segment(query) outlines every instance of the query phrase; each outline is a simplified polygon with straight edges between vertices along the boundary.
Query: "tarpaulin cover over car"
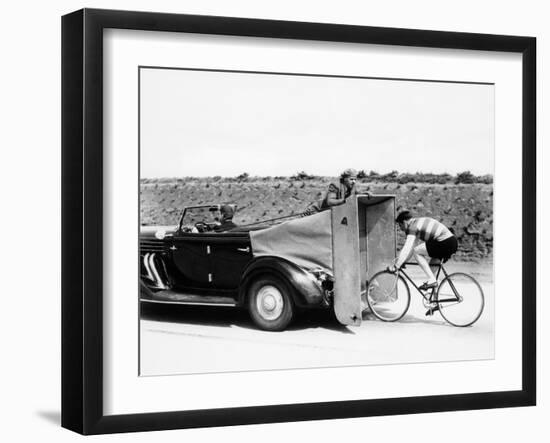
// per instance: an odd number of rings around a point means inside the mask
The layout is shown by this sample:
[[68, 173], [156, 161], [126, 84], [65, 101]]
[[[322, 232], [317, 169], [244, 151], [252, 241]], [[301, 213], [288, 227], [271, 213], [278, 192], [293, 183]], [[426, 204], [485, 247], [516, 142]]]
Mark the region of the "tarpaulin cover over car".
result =
[[320, 268], [331, 273], [333, 265], [332, 252], [331, 215], [330, 211], [325, 211], [313, 215], [289, 221], [266, 229], [250, 232], [252, 251], [254, 256], [277, 256], [288, 260], [306, 269]]

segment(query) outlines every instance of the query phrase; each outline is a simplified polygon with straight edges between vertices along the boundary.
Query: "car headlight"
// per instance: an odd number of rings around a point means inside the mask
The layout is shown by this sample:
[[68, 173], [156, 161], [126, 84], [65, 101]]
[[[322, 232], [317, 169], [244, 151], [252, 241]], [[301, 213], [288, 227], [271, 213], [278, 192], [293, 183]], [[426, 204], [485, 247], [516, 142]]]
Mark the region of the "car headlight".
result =
[[322, 283], [327, 282], [331, 282], [333, 281], [333, 277], [328, 273], [322, 269], [320, 268], [317, 268], [310, 270], [310, 273], [314, 275], [318, 282], [322, 284]]

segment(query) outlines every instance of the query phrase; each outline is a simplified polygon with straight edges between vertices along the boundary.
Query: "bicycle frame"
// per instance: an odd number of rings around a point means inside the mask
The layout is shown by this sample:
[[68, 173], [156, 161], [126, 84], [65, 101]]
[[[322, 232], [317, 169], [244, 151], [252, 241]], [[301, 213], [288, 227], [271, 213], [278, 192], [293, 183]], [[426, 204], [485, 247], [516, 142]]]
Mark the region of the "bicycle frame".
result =
[[[431, 289], [429, 297], [417, 286], [413, 279], [405, 272], [403, 266], [399, 271], [406, 279], [417, 291], [426, 301], [430, 303], [435, 301], [433, 299], [435, 294], [439, 287], [439, 285]], [[436, 301], [440, 303], [449, 302], [456, 302], [460, 300], [460, 296], [451, 280], [449, 280], [450, 285], [455, 295], [455, 298], [439, 299]], [[439, 276], [442, 271], [445, 278], [449, 275], [445, 269], [441, 261], [437, 266], [437, 271], [435, 275], [437, 280], [439, 280]], [[408, 262], [404, 265], [414, 265], [418, 266], [418, 263], [414, 262]]]

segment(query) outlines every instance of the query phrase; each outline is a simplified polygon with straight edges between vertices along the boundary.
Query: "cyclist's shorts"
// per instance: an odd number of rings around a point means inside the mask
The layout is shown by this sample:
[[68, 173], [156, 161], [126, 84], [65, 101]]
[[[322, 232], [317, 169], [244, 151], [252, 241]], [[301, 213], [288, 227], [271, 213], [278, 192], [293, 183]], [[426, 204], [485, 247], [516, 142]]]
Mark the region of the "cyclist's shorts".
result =
[[435, 258], [447, 260], [456, 252], [458, 247], [458, 243], [456, 237], [452, 236], [442, 241], [430, 240], [426, 241], [426, 248], [430, 257]]

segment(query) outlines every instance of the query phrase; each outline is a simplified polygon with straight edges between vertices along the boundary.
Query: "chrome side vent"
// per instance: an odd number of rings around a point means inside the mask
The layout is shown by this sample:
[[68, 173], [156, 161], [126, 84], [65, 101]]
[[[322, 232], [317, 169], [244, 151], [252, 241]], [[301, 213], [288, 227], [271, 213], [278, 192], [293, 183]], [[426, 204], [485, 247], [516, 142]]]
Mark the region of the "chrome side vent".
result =
[[[165, 279], [166, 271], [163, 260], [160, 258], [157, 259], [156, 253], [146, 253], [141, 256], [142, 263], [146, 273], [145, 277], [152, 282], [153, 282], [155, 287], [161, 289], [167, 289], [167, 285], [165, 283]], [[159, 261], [160, 263], [160, 270], [159, 267]]]
[[164, 241], [156, 239], [149, 238], [147, 239], [140, 239], [140, 252], [142, 255], [147, 253], [160, 252], [164, 252]]

